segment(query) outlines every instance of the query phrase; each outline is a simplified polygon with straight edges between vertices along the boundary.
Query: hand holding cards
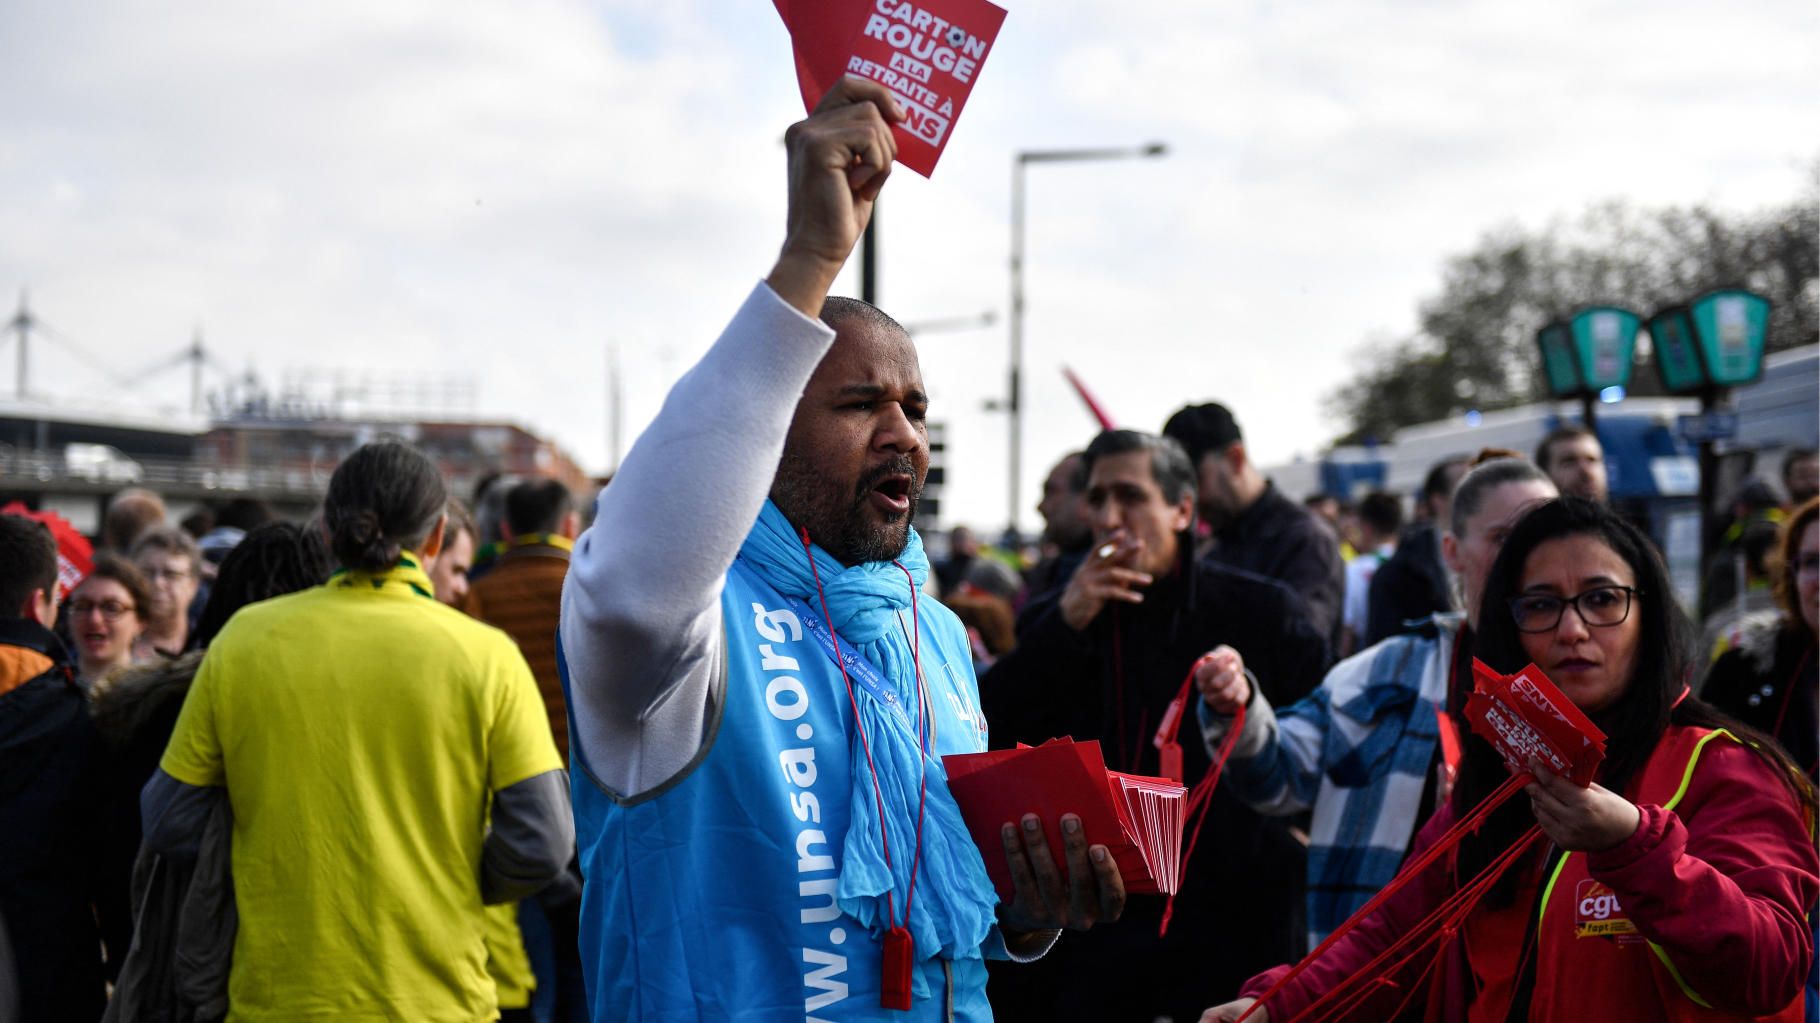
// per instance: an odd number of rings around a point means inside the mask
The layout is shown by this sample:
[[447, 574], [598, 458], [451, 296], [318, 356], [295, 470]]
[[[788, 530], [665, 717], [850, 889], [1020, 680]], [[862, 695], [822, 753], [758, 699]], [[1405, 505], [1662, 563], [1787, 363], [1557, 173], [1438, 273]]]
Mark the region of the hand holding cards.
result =
[[1533, 663], [1514, 675], [1504, 676], [1474, 659], [1474, 690], [1468, 695], [1464, 713], [1474, 731], [1496, 748], [1513, 774], [1526, 774], [1532, 758], [1554, 773], [1583, 788], [1590, 784], [1605, 753], [1605, 735]]
[[889, 122], [901, 116], [891, 95], [881, 85], [852, 78], [842, 78], [823, 97], [810, 117], [791, 126], [784, 136], [789, 155], [789, 199], [786, 238], [778, 259], [766, 281], [777, 295], [807, 316], [818, 316], [827, 293], [869, 221], [873, 203], [890, 173], [897, 147]]
[[891, 91], [905, 112], [905, 120], [892, 126], [899, 146], [898, 161], [927, 177], [933, 172], [1006, 16], [1005, 10], [985, 0], [773, 0], [791, 33], [799, 81], [806, 107], [811, 109], [842, 74], [877, 82]]
[[1009, 899], [1013, 889], [1008, 865], [1001, 853], [1000, 826], [1034, 813], [1042, 822], [1056, 863], [1064, 861], [1063, 837], [1054, 829], [1064, 814], [1078, 815], [1088, 842], [1105, 845], [1117, 864], [1127, 892], [1171, 894], [1179, 886], [1186, 789], [1174, 781], [1125, 774], [1107, 770], [1098, 743], [1056, 738], [1039, 746], [943, 757], [950, 788], [1000, 894]]

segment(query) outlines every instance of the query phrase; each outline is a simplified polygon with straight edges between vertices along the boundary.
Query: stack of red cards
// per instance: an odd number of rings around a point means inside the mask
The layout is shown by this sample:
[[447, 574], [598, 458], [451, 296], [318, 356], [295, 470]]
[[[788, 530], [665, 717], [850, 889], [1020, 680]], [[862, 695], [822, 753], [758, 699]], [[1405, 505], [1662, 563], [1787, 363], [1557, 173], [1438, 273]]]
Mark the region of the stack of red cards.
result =
[[1041, 818], [1056, 865], [1067, 869], [1059, 819], [1068, 812], [1080, 817], [1087, 843], [1105, 845], [1122, 873], [1128, 893], [1174, 894], [1182, 878], [1182, 842], [1187, 789], [1177, 782], [1107, 770], [1098, 741], [1077, 743], [1063, 737], [1039, 746], [943, 757], [950, 787], [1000, 894], [1008, 899], [1014, 895], [1000, 831], [1005, 823], [1018, 823], [1026, 813]]
[[1475, 658], [1474, 665], [1475, 689], [1468, 695], [1464, 712], [1474, 731], [1497, 749], [1512, 773], [1527, 773], [1532, 758], [1557, 775], [1567, 777], [1582, 788], [1590, 784], [1605, 753], [1606, 735], [1532, 663], [1513, 676], [1501, 675]]

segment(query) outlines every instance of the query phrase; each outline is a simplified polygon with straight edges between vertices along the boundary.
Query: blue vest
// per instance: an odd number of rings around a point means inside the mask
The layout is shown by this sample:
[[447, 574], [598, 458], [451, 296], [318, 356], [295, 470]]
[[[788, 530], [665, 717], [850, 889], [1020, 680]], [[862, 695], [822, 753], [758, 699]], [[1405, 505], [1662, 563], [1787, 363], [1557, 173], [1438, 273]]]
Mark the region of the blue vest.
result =
[[[742, 562], [734, 563], [722, 594], [726, 673], [718, 724], [695, 767], [653, 792], [626, 802], [595, 781], [579, 741], [573, 742], [573, 801], [584, 884], [580, 948], [593, 1020], [599, 1021], [749, 1020], [768, 1021], [947, 1020], [990, 1021], [983, 960], [923, 958], [916, 964], [912, 1012], [885, 1010], [879, 1005], [881, 934], [869, 933], [836, 905], [835, 890], [848, 822], [851, 775], [849, 735], [853, 717], [842, 676], [782, 596]], [[919, 601], [921, 661], [934, 730], [932, 756], [984, 751], [987, 737], [964, 630], [953, 614], [932, 600]], [[891, 834], [891, 850], [909, 852], [913, 839]], [[914, 714], [915, 692], [899, 692], [900, 699]], [[925, 862], [918, 888], [930, 883]]]

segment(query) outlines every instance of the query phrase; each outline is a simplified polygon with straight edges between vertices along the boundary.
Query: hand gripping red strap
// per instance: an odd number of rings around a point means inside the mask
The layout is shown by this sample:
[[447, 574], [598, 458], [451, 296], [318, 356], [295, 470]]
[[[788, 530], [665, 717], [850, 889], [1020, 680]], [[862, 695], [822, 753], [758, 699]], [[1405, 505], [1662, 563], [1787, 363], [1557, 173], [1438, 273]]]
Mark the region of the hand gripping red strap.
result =
[[[1184, 822], [1193, 821], [1192, 829], [1180, 860], [1180, 871], [1175, 894], [1169, 895], [1159, 928], [1159, 938], [1166, 935], [1173, 913], [1175, 898], [1185, 883], [1187, 870], [1217, 784], [1243, 730], [1245, 721], [1245, 708], [1241, 705], [1234, 714], [1227, 733], [1207, 773], [1191, 790], [1184, 811]], [[1178, 738], [1182, 720], [1186, 714], [1197, 668], [1211, 658], [1210, 653], [1197, 660], [1190, 668], [1176, 696], [1167, 707], [1152, 743], [1159, 751], [1160, 772], [1177, 783], [1183, 781], [1183, 756]]]
[[[1394, 984], [1390, 977], [1426, 951], [1439, 951], [1441, 939], [1450, 937], [1485, 894], [1541, 833], [1534, 828], [1444, 903], [1421, 920], [1390, 947], [1291, 1019], [1298, 1021], [1326, 1020], [1330, 1011], [1339, 1006], [1351, 1007], [1380, 987]], [[1404, 865], [1390, 883], [1349, 918], [1263, 994], [1239, 1019], [1241, 1023], [1306, 969], [1443, 855], [1453, 850], [1466, 835], [1477, 830], [1496, 809], [1518, 793], [1534, 778], [1527, 774], [1512, 775], [1464, 818], [1454, 824], [1434, 845]]]
[[[1483, 824], [1490, 815], [1534, 779], [1523, 767], [1535, 758], [1583, 787], [1591, 782], [1604, 756], [1605, 736], [1533, 663], [1514, 675], [1503, 675], [1474, 659], [1474, 690], [1468, 697], [1465, 715], [1475, 734], [1497, 751], [1514, 773], [1428, 850], [1406, 863], [1391, 882], [1278, 981], [1239, 1018], [1242, 1022], [1401, 889]], [[1431, 956], [1403, 1001], [1406, 1005], [1433, 969], [1439, 953], [1498, 879], [1542, 836], [1534, 826], [1513, 845], [1371, 961], [1320, 996], [1292, 1020], [1312, 1023], [1344, 1015], [1384, 988], [1397, 986], [1394, 977], [1413, 967], [1421, 956]]]

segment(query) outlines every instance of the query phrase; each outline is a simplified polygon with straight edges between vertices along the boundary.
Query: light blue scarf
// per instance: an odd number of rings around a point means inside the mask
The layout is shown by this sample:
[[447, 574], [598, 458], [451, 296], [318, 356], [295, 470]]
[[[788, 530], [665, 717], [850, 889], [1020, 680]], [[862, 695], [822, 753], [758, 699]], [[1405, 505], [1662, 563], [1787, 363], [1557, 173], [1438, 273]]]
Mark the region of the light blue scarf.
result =
[[[850, 736], [852, 775], [849, 822], [837, 891], [840, 907], [877, 935], [889, 927], [883, 895], [894, 890], [893, 904], [901, 925], [915, 850], [919, 780], [926, 778], [921, 864], [908, 924], [919, 960], [938, 954], [950, 959], [977, 958], [994, 920], [998, 897], [947, 785], [939, 757], [923, 758], [912, 729], [873, 698], [863, 685], [852, 686], [882, 794], [892, 853], [891, 866], [886, 866], [878, 818], [878, 804], [858, 729]], [[930, 571], [919, 535], [911, 528], [908, 544], [896, 562], [871, 562], [847, 568], [818, 546], [811, 548], [833, 628], [841, 639], [882, 672], [916, 720], [915, 663], [896, 612], [908, 610]], [[799, 533], [768, 499], [739, 554], [765, 581], [785, 595], [797, 597], [820, 613], [815, 579]]]

